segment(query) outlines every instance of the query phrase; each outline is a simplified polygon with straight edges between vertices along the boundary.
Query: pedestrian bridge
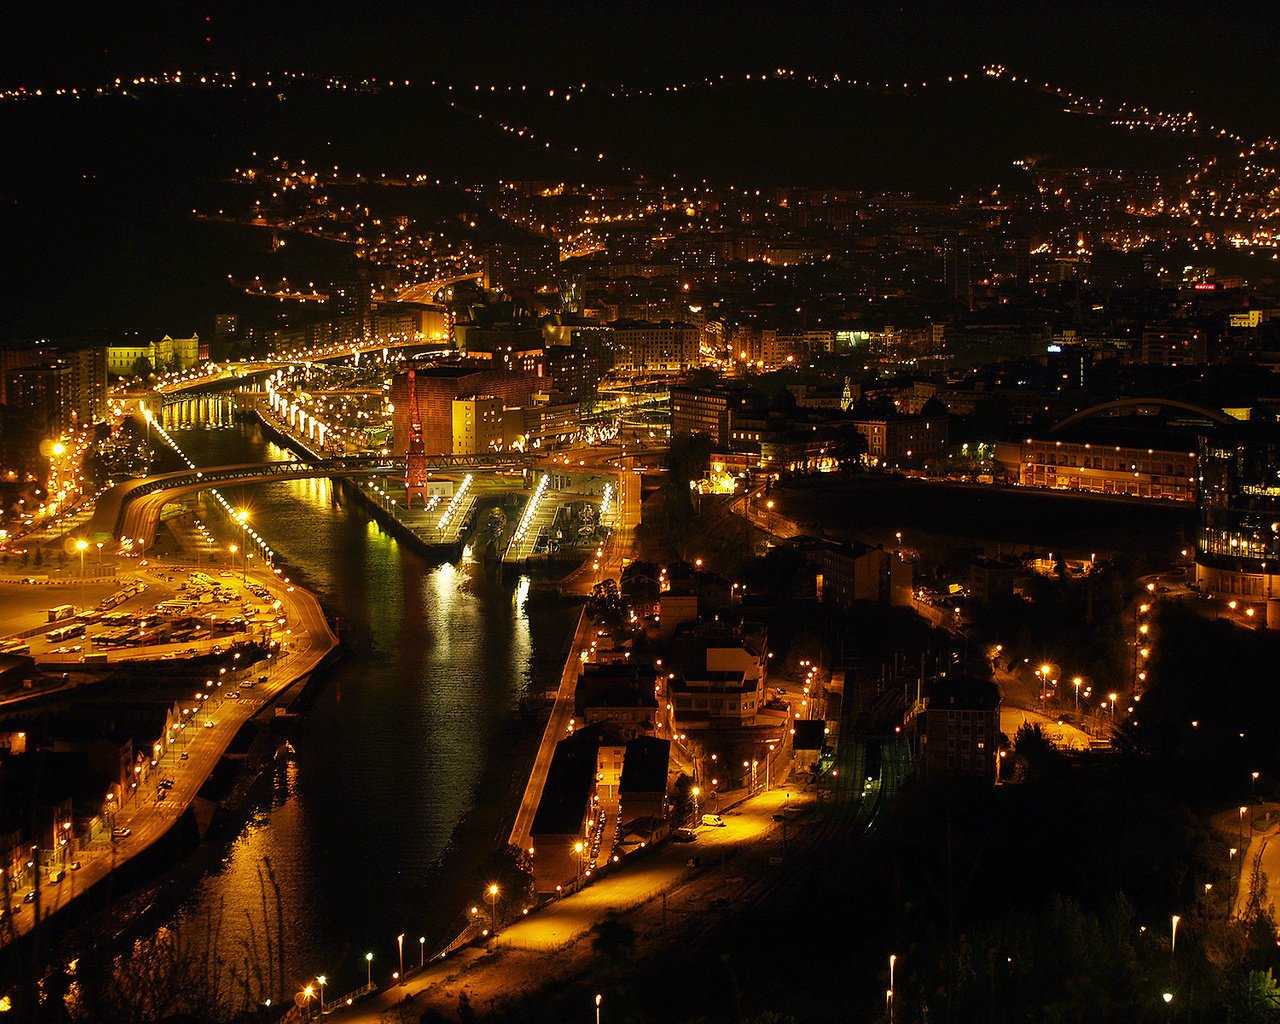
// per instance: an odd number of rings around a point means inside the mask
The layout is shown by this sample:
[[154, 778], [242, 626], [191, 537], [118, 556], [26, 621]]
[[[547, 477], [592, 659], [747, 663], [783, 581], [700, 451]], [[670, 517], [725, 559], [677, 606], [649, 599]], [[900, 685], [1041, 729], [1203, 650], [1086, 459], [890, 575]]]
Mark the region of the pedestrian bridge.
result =
[[[90, 535], [140, 540], [145, 547], [153, 538], [161, 507], [180, 496], [216, 486], [326, 477], [403, 476], [404, 460], [382, 456], [358, 455], [345, 457], [231, 465], [158, 474], [117, 484], [98, 500], [89, 528]], [[534, 461], [534, 456], [516, 452], [475, 455], [442, 455], [425, 457], [427, 470], [440, 473], [512, 470], [526, 471]]]

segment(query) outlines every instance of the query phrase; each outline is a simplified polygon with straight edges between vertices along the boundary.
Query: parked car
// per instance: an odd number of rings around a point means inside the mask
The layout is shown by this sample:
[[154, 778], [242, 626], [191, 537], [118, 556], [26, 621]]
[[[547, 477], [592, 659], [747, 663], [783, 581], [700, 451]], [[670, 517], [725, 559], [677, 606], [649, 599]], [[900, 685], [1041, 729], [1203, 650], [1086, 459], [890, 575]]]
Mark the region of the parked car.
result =
[[701, 818], [701, 822], [704, 826], [715, 827], [725, 827], [725, 823], [720, 815], [716, 814], [703, 814]]
[[693, 842], [697, 839], [696, 834], [691, 828], [678, 828], [672, 835], [673, 841], [680, 842]]
[[112, 834], [113, 838], [128, 838], [131, 834], [131, 829], [127, 827], [117, 827], [112, 829]]

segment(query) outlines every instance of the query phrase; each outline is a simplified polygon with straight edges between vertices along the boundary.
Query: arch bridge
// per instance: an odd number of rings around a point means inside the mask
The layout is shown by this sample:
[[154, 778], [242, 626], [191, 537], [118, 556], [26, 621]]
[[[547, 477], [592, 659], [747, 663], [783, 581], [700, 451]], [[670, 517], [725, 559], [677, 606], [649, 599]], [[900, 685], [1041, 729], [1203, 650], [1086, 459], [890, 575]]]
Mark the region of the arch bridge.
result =
[[1105, 416], [1121, 410], [1131, 410], [1135, 412], [1152, 407], [1181, 410], [1209, 420], [1222, 426], [1230, 426], [1238, 422], [1220, 410], [1176, 399], [1155, 397], [1127, 397], [1100, 403], [1078, 411], [1049, 428], [1049, 433], [1054, 433], [1087, 419], [1099, 416]]

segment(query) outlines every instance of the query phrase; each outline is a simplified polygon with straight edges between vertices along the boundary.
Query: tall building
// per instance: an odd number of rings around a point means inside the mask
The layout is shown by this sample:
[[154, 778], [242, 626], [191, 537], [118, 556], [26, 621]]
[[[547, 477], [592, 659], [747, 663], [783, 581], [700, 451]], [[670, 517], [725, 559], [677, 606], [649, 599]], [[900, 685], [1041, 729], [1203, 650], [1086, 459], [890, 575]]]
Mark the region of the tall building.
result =
[[1200, 521], [1196, 547], [1196, 581], [1203, 591], [1269, 600], [1268, 625], [1280, 629], [1280, 613], [1269, 606], [1280, 598], [1280, 432], [1274, 424], [1244, 424], [1232, 435], [1203, 439], [1200, 448]]
[[26, 411], [28, 423], [45, 437], [57, 437], [73, 428], [75, 404], [72, 394], [74, 376], [70, 366], [57, 362], [27, 367], [11, 371], [7, 376], [6, 391], [9, 406]]

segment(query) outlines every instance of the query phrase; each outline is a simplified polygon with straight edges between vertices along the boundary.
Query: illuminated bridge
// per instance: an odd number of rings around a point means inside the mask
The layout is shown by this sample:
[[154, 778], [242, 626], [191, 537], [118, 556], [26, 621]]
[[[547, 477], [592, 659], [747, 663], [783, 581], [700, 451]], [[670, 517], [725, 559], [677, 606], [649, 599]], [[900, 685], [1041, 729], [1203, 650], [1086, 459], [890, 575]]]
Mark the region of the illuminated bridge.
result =
[[[222, 466], [160, 474], [117, 484], [99, 499], [89, 529], [92, 535], [110, 534], [118, 539], [132, 538], [144, 548], [153, 541], [161, 508], [178, 497], [207, 488], [230, 484], [242, 484], [323, 477], [403, 476], [403, 461], [382, 456], [355, 456]], [[534, 456], [514, 452], [477, 455], [442, 455], [425, 457], [428, 471], [444, 473], [460, 473], [472, 471], [525, 470], [534, 462]]]

